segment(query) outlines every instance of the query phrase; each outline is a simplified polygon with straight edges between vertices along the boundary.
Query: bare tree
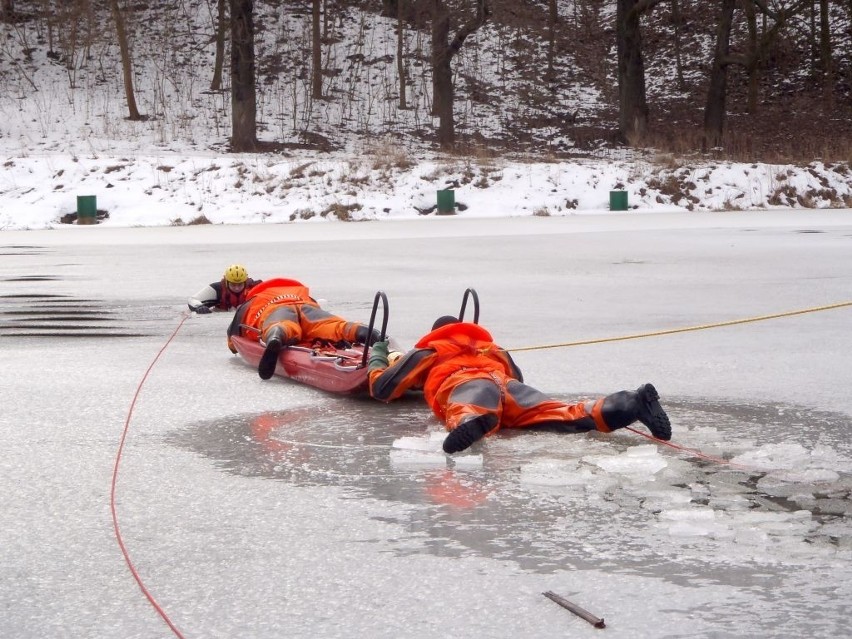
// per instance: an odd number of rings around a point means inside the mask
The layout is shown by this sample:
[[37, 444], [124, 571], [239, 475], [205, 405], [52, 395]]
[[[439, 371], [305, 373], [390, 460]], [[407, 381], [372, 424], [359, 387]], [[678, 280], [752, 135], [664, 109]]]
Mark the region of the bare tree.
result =
[[724, 131], [726, 116], [727, 74], [729, 63], [730, 35], [732, 26], [736, 0], [722, 0], [720, 14], [717, 22], [716, 41], [704, 117], [704, 128], [706, 144], [714, 147], [720, 143]]
[[[758, 103], [759, 77], [758, 69], [762, 54], [760, 51], [762, 46], [758, 29], [757, 12], [753, 2], [747, 0], [743, 2], [743, 7], [746, 15], [749, 43], [751, 54], [745, 64], [748, 76], [748, 86], [747, 109], [748, 113], [753, 114], [757, 112]], [[764, 17], [763, 32], [766, 33], [765, 15]]]
[[545, 73], [545, 80], [548, 82], [554, 82], [556, 75], [554, 65], [556, 54], [556, 35], [559, 19], [557, 0], [547, 0], [548, 15], [547, 20], [547, 69]]
[[2, 4], [0, 4], [0, 20], [10, 22], [14, 21], [15, 17], [14, 0], [2, 0]]
[[215, 37], [215, 49], [214, 70], [210, 88], [211, 91], [219, 91], [222, 87], [222, 82], [227, 24], [227, 0], [217, 0], [216, 34]]
[[649, 111], [646, 99], [644, 65], [642, 54], [642, 45], [640, 19], [643, 14], [662, 0], [618, 0], [616, 14], [616, 31], [618, 66], [619, 112], [619, 129], [623, 139], [632, 144], [639, 142], [646, 132]]
[[231, 83], [232, 129], [231, 147], [234, 152], [254, 151], [257, 147], [256, 126], [256, 90], [253, 11], [253, 0], [230, 0], [231, 30]]
[[407, 109], [406, 84], [407, 80], [405, 62], [404, 56], [405, 52], [404, 45], [404, 0], [397, 0], [397, 70], [399, 85], [399, 109], [403, 110]]
[[399, 7], [403, 2], [405, 0], [382, 0], [382, 6], [381, 15], [384, 17], [394, 17], [398, 15], [399, 11]]
[[121, 58], [125, 92], [129, 114], [128, 119], [133, 120], [144, 120], [143, 116], [139, 112], [136, 103], [133, 82], [132, 62], [127, 34], [123, 15], [117, 0], [109, 0], [109, 6], [115, 23]]
[[820, 0], [820, 59], [822, 75], [824, 101], [827, 108], [831, 108], [833, 104], [834, 82], [834, 66], [832, 56], [831, 32], [828, 0]]
[[311, 46], [312, 52], [312, 63], [311, 76], [312, 98], [317, 99], [322, 99], [322, 53], [321, 46], [322, 42], [321, 35], [321, 0], [312, 0], [312, 42]]
[[680, 8], [680, 0], [671, 0], [672, 6], [671, 20], [673, 27], [677, 85], [680, 90], [684, 90], [686, 86], [683, 73], [683, 68], [681, 48], [681, 38], [680, 34], [682, 23], [682, 18]]
[[451, 13], [443, 0], [431, 0], [432, 16], [431, 40], [432, 48], [433, 95], [433, 114], [439, 118], [438, 141], [442, 149], [451, 149], [455, 143], [455, 127], [453, 110], [454, 102], [454, 89], [451, 68], [452, 59], [459, 51], [467, 38], [485, 24], [490, 15], [488, 0], [475, 0], [475, 14], [459, 28], [453, 40], [449, 40], [451, 28]]
[[[749, 106], [752, 111], [756, 108], [757, 98], [756, 92], [757, 82], [756, 72], [760, 62], [765, 60], [772, 45], [791, 18], [801, 12], [811, 0], [799, 0], [794, 4], [776, 9], [764, 0], [743, 0], [743, 8], [749, 22], [750, 50], [744, 54], [734, 55], [730, 53], [730, 40], [737, 0], [722, 0], [720, 16], [717, 23], [717, 36], [705, 110], [704, 121], [705, 143], [715, 147], [720, 143], [724, 134], [727, 108], [727, 78], [729, 65], [742, 65], [749, 73]], [[773, 20], [773, 25], [758, 38], [756, 24], [756, 10], [762, 12], [764, 16]]]

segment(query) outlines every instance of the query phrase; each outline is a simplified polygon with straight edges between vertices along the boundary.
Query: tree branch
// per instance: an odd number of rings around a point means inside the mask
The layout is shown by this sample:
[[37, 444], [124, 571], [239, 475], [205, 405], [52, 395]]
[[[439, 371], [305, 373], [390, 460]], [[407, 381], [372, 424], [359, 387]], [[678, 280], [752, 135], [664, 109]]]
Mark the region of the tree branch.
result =
[[476, 7], [476, 15], [467, 23], [461, 26], [449, 46], [449, 52], [452, 56], [460, 50], [466, 38], [483, 26], [490, 16], [491, 11], [487, 0], [477, 0]]
[[641, 14], [652, 8], [663, 0], [639, 0], [632, 8], [626, 18], [633, 18], [637, 14]]

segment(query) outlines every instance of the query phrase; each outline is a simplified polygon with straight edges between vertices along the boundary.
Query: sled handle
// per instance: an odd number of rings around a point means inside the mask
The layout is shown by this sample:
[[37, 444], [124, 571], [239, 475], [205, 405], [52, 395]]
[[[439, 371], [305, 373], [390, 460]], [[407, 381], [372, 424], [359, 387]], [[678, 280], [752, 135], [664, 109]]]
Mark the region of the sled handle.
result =
[[[375, 295], [370, 319], [368, 327], [368, 341], [373, 332], [379, 301], [382, 300], [383, 310], [383, 319], [380, 334], [380, 341], [385, 340], [388, 320], [388, 302], [386, 294], [382, 291], [378, 291]], [[363, 355], [360, 367], [362, 368], [366, 366], [370, 349], [368, 344], [365, 343]]]
[[474, 304], [474, 312], [473, 323], [478, 325], [479, 313], [479, 300], [477, 292], [472, 288], [468, 288], [464, 293], [461, 307], [458, 318], [460, 322], [464, 322], [464, 316], [469, 295], [473, 298]]

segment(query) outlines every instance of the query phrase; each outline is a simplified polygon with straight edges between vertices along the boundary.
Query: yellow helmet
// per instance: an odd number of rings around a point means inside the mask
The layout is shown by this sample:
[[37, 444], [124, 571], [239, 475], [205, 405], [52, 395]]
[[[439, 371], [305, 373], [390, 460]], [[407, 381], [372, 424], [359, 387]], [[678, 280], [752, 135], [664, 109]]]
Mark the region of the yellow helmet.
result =
[[224, 280], [233, 284], [241, 284], [246, 282], [248, 278], [248, 272], [244, 266], [238, 264], [234, 264], [227, 267], [224, 273]]

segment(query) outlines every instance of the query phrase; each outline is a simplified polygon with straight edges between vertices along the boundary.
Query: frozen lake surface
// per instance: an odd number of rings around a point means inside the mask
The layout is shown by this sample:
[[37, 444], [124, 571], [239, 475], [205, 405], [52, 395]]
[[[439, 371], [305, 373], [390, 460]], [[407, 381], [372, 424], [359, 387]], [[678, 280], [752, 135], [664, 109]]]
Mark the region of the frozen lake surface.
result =
[[[176, 636], [139, 589], [122, 555], [111, 518], [110, 492], [122, 433], [127, 432], [114, 489], [121, 537], [145, 587], [185, 637], [593, 637], [845, 637], [852, 591], [852, 439], [851, 306], [664, 336], [649, 334], [852, 301], [852, 213], [845, 211], [669, 214], [479, 220], [437, 219], [379, 223], [116, 229], [89, 227], [0, 234], [0, 298], [2, 502], [0, 626], [7, 637], [158, 638]], [[457, 312], [465, 287], [479, 291], [482, 323], [514, 356], [529, 383], [564, 400], [584, 399], [653, 381], [673, 421], [673, 443], [731, 463], [703, 459], [625, 431], [606, 436], [504, 431], [451, 460], [440, 452], [441, 427], [416, 396], [386, 406], [366, 399], [333, 396], [277, 378], [265, 383], [224, 346], [228, 312], [184, 319], [185, 299], [235, 261], [245, 263], [254, 277], [286, 276], [302, 280], [330, 311], [366, 322], [376, 289], [390, 298], [390, 335], [411, 346], [438, 315]], [[556, 592], [607, 621], [602, 632], [541, 595]], [[534, 347], [639, 334], [644, 338], [538, 349]], [[135, 400], [145, 372], [161, 351]]]

